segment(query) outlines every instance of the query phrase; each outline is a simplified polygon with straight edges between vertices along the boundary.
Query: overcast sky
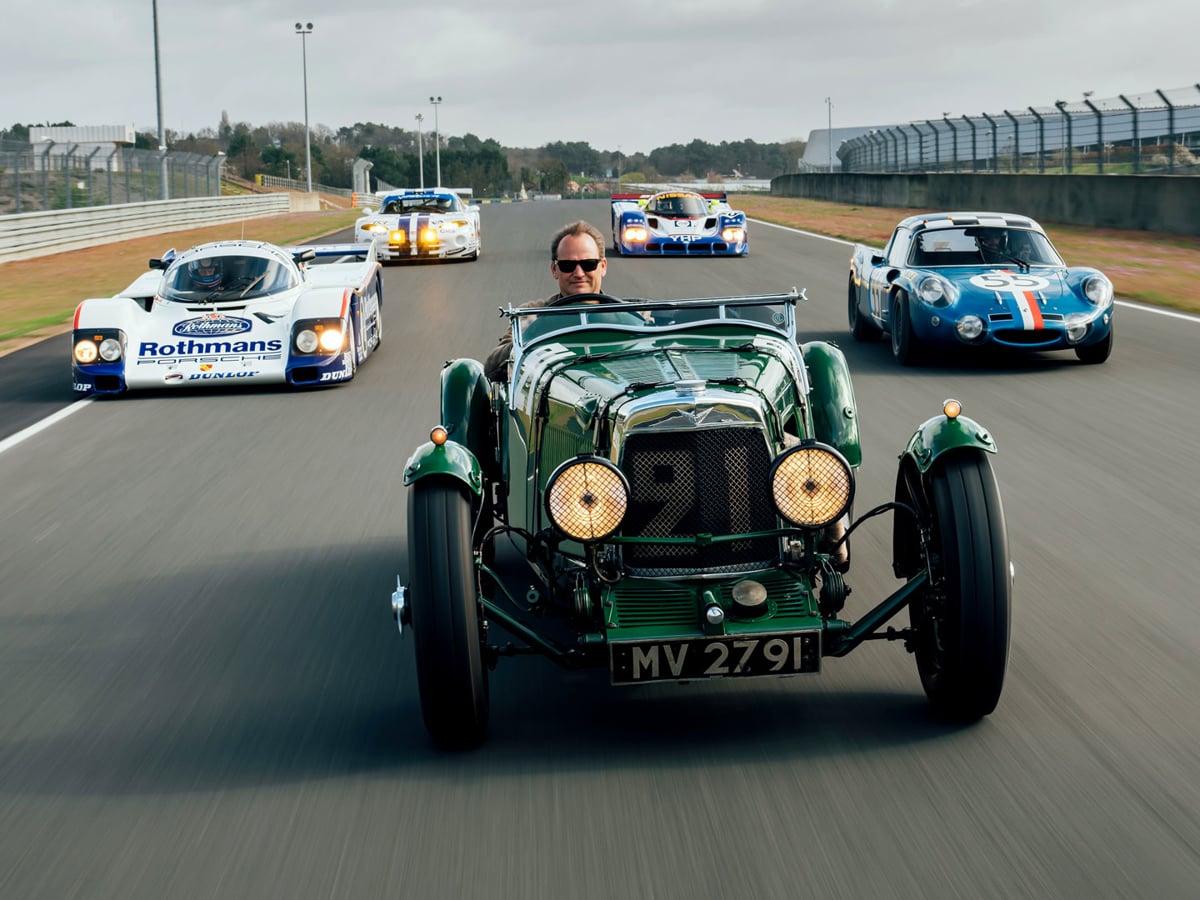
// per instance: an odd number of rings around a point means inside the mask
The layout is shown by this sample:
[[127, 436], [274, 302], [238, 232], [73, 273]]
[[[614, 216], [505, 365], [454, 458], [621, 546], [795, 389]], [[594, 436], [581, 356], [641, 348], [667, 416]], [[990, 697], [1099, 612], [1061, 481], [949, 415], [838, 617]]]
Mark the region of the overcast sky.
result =
[[[511, 147], [534, 147], [553, 141], [585, 141], [597, 150], [647, 151], [676, 142], [805, 139], [814, 128], [860, 126], [1050, 106], [1059, 98], [1078, 103], [1087, 90], [1097, 99], [1187, 87], [1200, 81], [1200, 5], [1190, 0], [1087, 0], [833, 0], [819, 5], [801, 0], [618, 0], [584, 3], [529, 0], [339, 3], [336, 12], [308, 0], [157, 0], [163, 126], [182, 133], [216, 128], [224, 111], [232, 123], [304, 122], [304, 67], [297, 21], [314, 23], [307, 44], [308, 123], [333, 129], [368, 121], [415, 130], [420, 112], [426, 133], [435, 127], [430, 95], [444, 97], [436, 112], [442, 135], [474, 134]], [[77, 125], [130, 125], [153, 134], [158, 126], [152, 0], [51, 0], [44, 4], [12, 0], [0, 36], [0, 126], [70, 121]]]

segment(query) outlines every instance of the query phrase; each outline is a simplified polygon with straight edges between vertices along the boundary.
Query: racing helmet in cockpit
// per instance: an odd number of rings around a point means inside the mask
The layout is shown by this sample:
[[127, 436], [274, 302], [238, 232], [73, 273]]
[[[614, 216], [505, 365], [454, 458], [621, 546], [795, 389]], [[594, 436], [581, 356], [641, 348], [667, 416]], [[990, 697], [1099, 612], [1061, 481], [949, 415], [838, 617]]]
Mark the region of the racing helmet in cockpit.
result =
[[222, 268], [220, 260], [214, 257], [205, 257], [192, 261], [189, 265], [189, 274], [195, 288], [201, 290], [209, 290], [214, 289], [220, 284], [222, 276]]

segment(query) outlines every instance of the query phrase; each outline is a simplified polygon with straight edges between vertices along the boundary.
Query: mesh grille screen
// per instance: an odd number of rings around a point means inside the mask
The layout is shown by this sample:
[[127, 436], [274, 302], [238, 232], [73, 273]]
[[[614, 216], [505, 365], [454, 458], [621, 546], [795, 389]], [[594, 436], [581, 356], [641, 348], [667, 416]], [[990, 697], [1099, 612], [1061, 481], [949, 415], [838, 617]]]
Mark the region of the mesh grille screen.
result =
[[[690, 431], [631, 435], [626, 442], [621, 468], [630, 482], [631, 498], [622, 533], [627, 536], [688, 537], [702, 533], [721, 535], [771, 529], [778, 527], [769, 484], [770, 456], [761, 431], [751, 428], [728, 428]], [[665, 575], [707, 571], [734, 571], [757, 568], [778, 559], [778, 538], [770, 537], [735, 541], [702, 547], [678, 545], [626, 546], [623, 551], [626, 566], [636, 573]]]

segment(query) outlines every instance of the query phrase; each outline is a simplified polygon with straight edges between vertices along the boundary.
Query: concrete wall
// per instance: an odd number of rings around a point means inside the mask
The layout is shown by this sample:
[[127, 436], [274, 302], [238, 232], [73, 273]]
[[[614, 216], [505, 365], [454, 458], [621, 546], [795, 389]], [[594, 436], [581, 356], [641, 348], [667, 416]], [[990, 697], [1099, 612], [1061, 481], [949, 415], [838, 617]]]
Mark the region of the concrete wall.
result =
[[1185, 235], [1200, 235], [1200, 176], [1170, 176], [990, 174], [925, 174], [793, 174], [772, 178], [771, 192], [773, 196], [799, 197], [865, 205], [944, 211], [1004, 211], [1024, 214], [1042, 222], [1160, 232]]

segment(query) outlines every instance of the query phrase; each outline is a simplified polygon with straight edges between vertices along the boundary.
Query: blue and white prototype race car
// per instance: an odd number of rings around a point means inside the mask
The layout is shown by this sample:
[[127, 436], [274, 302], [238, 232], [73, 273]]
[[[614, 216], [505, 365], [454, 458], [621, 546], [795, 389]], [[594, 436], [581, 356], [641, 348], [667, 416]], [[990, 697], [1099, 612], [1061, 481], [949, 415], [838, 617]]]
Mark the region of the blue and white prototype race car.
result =
[[1037, 221], [1017, 214], [990, 212], [951, 212], [916, 215], [900, 221], [883, 251], [856, 244], [849, 263], [848, 312], [850, 330], [857, 341], [873, 341], [888, 333], [894, 358], [902, 365], [916, 364], [939, 350], [958, 348], [1000, 348], [1018, 351], [1049, 351], [1071, 349], [1083, 363], [1103, 363], [1112, 352], [1114, 293], [1111, 281], [1095, 268], [1066, 266]]
[[748, 251], [748, 232], [745, 213], [731, 208], [724, 193], [702, 193], [686, 190], [667, 190], [652, 194], [613, 194], [611, 211], [613, 250], [620, 255], [691, 256], [744, 256]]
[[206, 386], [222, 383], [330, 384], [354, 378], [357, 367], [382, 341], [382, 277], [374, 246], [348, 244], [285, 248], [266, 243], [237, 240], [203, 244], [178, 254], [173, 250], [149, 262], [151, 269], [114, 297], [83, 300], [74, 314], [72, 349], [73, 390], [81, 394], [117, 394], [131, 389]]
[[452, 259], [477, 260], [481, 252], [480, 210], [477, 205], [465, 203], [454, 191], [438, 188], [428, 190], [395, 192], [382, 195], [378, 211], [366, 210], [366, 215], [355, 222], [355, 242], [377, 242], [379, 260], [384, 261], [415, 259]]

